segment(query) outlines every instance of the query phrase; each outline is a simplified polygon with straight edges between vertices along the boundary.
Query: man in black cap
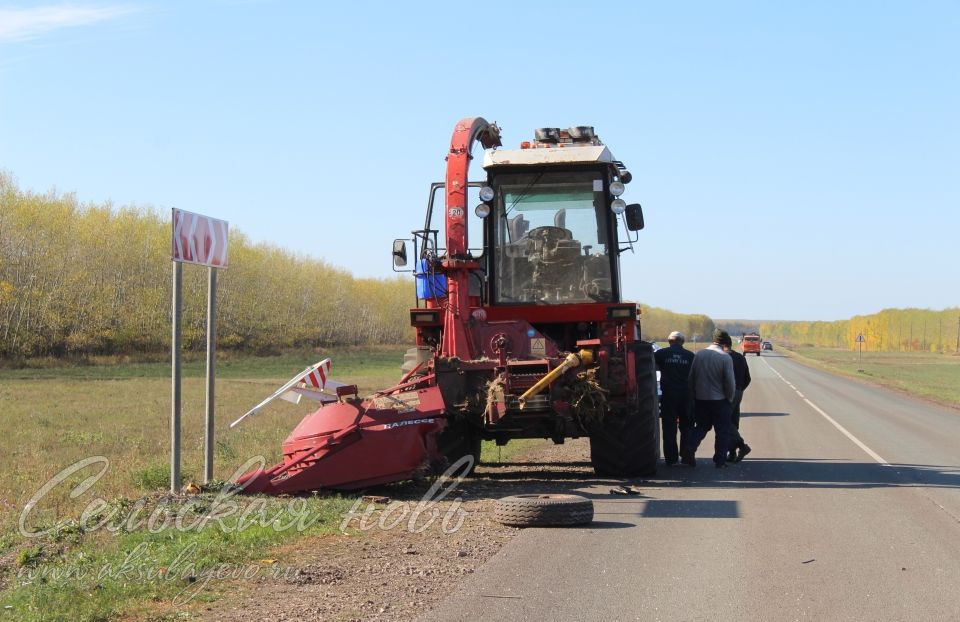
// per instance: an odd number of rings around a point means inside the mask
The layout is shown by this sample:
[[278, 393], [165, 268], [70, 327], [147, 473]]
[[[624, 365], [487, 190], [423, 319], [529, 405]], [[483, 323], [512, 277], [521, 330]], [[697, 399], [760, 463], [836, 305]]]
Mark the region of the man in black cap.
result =
[[661, 389], [660, 410], [664, 458], [667, 465], [677, 464], [679, 456], [677, 433], [679, 428], [681, 447], [689, 443], [693, 424], [688, 385], [689, 373], [694, 356], [692, 352], [684, 348], [685, 336], [678, 331], [672, 331], [668, 337], [669, 347], [658, 350], [655, 354], [656, 365], [660, 373], [660, 385]]
[[689, 387], [694, 399], [695, 413], [695, 430], [690, 443], [685, 446], [681, 452], [681, 462], [696, 467], [695, 451], [712, 427], [715, 431], [715, 447], [713, 459], [717, 468], [725, 468], [730, 439], [731, 406], [735, 396], [736, 387], [732, 359], [723, 349], [721, 344], [730, 339], [727, 333], [718, 329], [713, 334], [713, 344], [697, 352], [692, 362], [689, 380]]
[[744, 354], [732, 349], [732, 341], [728, 335], [722, 346], [733, 361], [736, 391], [732, 405], [731, 424], [730, 433], [731, 437], [729, 449], [728, 461], [739, 462], [752, 450], [744, 440], [739, 431], [740, 411], [740, 406], [745, 389], [749, 386], [751, 379], [748, 363]]

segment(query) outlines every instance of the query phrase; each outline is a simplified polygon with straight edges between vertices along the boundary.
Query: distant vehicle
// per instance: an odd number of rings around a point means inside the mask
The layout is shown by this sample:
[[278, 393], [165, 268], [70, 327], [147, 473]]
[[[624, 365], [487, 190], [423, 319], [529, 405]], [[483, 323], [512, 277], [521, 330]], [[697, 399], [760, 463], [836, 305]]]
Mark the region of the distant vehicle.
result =
[[761, 345], [761, 349], [764, 350], [768, 350], [772, 351], [773, 350], [773, 346], [771, 342], [769, 341], [763, 341]]
[[741, 345], [743, 354], [745, 355], [749, 353], [756, 353], [759, 357], [761, 353], [761, 337], [756, 334], [747, 334], [742, 337]]

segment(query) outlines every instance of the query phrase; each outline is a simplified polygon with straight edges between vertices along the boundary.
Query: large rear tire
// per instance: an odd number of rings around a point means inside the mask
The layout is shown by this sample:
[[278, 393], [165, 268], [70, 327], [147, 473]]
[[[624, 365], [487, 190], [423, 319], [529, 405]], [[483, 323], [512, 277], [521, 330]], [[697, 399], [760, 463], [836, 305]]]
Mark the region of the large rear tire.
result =
[[621, 408], [611, 412], [590, 436], [591, 460], [596, 475], [608, 477], [630, 477], [651, 475], [655, 474], [660, 454], [660, 433], [655, 362], [651, 343], [641, 342], [635, 346], [638, 393], [636, 409]]

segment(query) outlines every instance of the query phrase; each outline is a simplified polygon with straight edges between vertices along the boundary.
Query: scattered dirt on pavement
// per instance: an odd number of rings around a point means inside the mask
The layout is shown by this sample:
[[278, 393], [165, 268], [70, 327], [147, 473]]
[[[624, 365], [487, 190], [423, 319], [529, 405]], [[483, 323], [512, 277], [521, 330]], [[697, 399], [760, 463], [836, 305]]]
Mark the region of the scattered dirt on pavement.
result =
[[[362, 502], [344, 534], [301, 539], [276, 554], [277, 560], [262, 560], [264, 565], [276, 565], [282, 572], [266, 572], [249, 581], [236, 581], [237, 593], [209, 606], [202, 618], [211, 621], [296, 620], [339, 621], [362, 620], [393, 621], [413, 620], [433, 608], [489, 559], [520, 530], [494, 523], [494, 500], [507, 495], [538, 492], [551, 493], [567, 492], [599, 481], [590, 468], [588, 441], [584, 438], [561, 445], [544, 444], [509, 463], [480, 465], [474, 476], [459, 483], [437, 504], [425, 507], [415, 520], [411, 518], [418, 503], [430, 487], [430, 481], [370, 490], [367, 494], [389, 496], [392, 504]], [[432, 507], [437, 518], [430, 523]]]

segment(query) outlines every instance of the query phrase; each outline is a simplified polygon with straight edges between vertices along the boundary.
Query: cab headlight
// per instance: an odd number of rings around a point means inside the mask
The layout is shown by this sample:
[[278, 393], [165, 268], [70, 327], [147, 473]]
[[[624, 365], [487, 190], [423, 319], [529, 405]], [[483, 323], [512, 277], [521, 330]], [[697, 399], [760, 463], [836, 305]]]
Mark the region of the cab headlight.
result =
[[623, 183], [619, 181], [613, 181], [609, 186], [609, 191], [614, 197], [618, 197], [623, 194], [625, 188]]
[[626, 205], [625, 201], [621, 199], [616, 199], [611, 202], [610, 207], [614, 214], [619, 215], [625, 211]]
[[488, 186], [484, 186], [480, 188], [479, 193], [480, 199], [485, 202], [489, 202], [494, 198], [495, 194], [494, 189]]
[[475, 214], [481, 218], [485, 218], [489, 215], [491, 210], [490, 206], [486, 203], [480, 203], [475, 209]]

